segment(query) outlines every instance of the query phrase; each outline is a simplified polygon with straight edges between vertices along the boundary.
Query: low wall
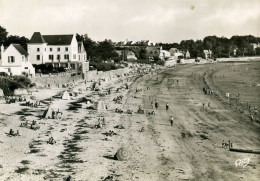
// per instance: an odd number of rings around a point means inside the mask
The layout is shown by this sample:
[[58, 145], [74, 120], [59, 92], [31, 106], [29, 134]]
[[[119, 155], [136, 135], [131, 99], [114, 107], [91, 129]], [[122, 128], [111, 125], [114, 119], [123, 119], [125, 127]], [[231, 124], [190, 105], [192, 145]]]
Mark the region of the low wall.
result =
[[255, 56], [257, 57], [241, 57], [227, 58], [219, 58], [216, 60], [221, 62], [222, 61], [259, 61], [260, 60], [260, 56]]
[[110, 80], [113, 78], [117, 77], [118, 75], [122, 75], [130, 72], [130, 70], [127, 66], [126, 68], [119, 69], [108, 71], [102, 72], [104, 71], [99, 71], [95, 70], [91, 71], [88, 71], [83, 74], [78, 75], [78, 73], [76, 76], [72, 76], [71, 73], [63, 73], [46, 75], [42, 75], [38, 74], [35, 76], [30, 78], [32, 82], [36, 84], [38, 88], [39, 87], [44, 87], [49, 88], [47, 87], [54, 88], [61, 88], [62, 86], [62, 84], [66, 84], [76, 82], [82, 80], [92, 81], [96, 81], [99, 79], [105, 79]]
[[[83, 74], [76, 74], [76, 75], [69, 73], [58, 73], [60, 74], [52, 75], [38, 75], [30, 78], [32, 82], [36, 84], [38, 88], [39, 87], [43, 87], [60, 88], [62, 87], [62, 84], [66, 84], [76, 82], [80, 80], [83, 80], [82, 75]], [[75, 76], [72, 76], [73, 75]]]

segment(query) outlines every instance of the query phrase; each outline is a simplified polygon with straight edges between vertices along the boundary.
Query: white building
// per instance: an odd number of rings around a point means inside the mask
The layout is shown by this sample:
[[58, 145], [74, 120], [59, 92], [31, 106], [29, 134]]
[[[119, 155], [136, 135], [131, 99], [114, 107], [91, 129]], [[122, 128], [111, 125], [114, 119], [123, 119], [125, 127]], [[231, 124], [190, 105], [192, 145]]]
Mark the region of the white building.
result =
[[159, 58], [162, 60], [162, 59], [166, 59], [171, 57], [171, 53], [168, 51], [164, 50], [160, 50]]
[[43, 35], [39, 32], [35, 32], [32, 36], [28, 44], [27, 44], [29, 56], [30, 60], [32, 64], [51, 64], [55, 67], [62, 67], [67, 68], [78, 69], [81, 67], [82, 63], [87, 61], [87, 55], [82, 42], [78, 42], [76, 38], [75, 34], [65, 35]]
[[11, 44], [5, 51], [3, 45], [1, 47], [1, 56], [0, 72], [5, 72], [10, 75], [21, 75], [24, 73], [28, 74], [29, 75], [35, 75], [35, 70], [31, 63], [28, 59], [28, 54], [24, 48], [21, 45], [17, 44]]

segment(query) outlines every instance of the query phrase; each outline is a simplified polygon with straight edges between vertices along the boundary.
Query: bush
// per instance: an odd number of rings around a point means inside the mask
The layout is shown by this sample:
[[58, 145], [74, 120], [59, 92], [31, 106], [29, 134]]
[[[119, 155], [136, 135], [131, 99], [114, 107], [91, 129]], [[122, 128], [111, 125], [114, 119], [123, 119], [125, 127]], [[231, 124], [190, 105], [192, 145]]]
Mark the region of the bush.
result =
[[90, 66], [92, 66], [96, 69], [98, 70], [96, 71], [105, 71], [114, 70], [119, 68], [121, 68], [117, 66], [113, 63], [105, 62], [90, 62]]
[[160, 61], [156, 61], [155, 64], [164, 66], [165, 65], [165, 61], [159, 60]]
[[65, 72], [65, 68], [63, 67], [58, 67], [57, 70], [59, 72]]
[[28, 77], [20, 76], [14, 76], [12, 77], [1, 77], [0, 80], [0, 89], [2, 89], [4, 93], [5, 96], [9, 96], [14, 94], [14, 90], [20, 88], [26, 88], [30, 87], [31, 84], [32, 86], [30, 79], [26, 78]]

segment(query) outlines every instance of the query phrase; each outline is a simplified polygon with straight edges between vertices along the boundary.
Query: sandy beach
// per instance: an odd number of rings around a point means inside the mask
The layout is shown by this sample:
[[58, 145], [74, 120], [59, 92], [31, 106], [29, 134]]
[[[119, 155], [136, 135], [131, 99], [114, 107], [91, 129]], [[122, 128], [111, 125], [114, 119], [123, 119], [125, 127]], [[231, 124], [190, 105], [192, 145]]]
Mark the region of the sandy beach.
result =
[[[222, 148], [222, 142], [232, 141], [234, 148], [248, 149], [253, 150], [259, 149], [260, 142], [259, 137], [260, 128], [257, 122], [251, 122], [246, 111], [240, 113], [237, 107], [228, 105], [227, 101], [223, 95], [225, 90], [221, 84], [226, 85], [220, 77], [224, 74], [221, 70], [231, 64], [225, 63], [213, 64], [179, 65], [174, 67], [145, 74], [131, 74], [100, 82], [97, 91], [91, 89], [93, 82], [78, 81], [68, 92], [77, 92], [77, 96], [71, 96], [71, 100], [62, 100], [61, 95], [69, 88], [41, 89], [27, 96], [28, 101], [32, 95], [42, 104], [36, 108], [26, 106], [21, 102], [6, 104], [3, 98], [0, 103], [0, 167], [0, 180], [63, 180], [71, 176], [72, 180], [83, 181], [88, 180], [92, 181], [100, 180], [107, 181], [118, 180], [122, 181], [145, 180], [260, 180], [258, 169], [260, 164], [259, 154], [232, 152], [226, 148]], [[63, 113], [60, 119], [43, 118], [44, 112], [50, 107]], [[125, 161], [116, 160], [114, 156], [120, 147], [125, 147], [128, 151], [129, 159]], [[40, 129], [35, 130], [20, 126], [23, 116], [30, 122], [35, 120]], [[249, 90], [254, 90], [254, 105], [259, 106], [259, 87], [253, 86]], [[235, 165], [236, 160], [250, 157], [250, 162], [244, 167]], [[19, 130], [20, 136], [10, 137], [6, 134], [10, 129]], [[202, 88], [206, 86], [211, 87], [215, 93], [211, 95], [205, 95]], [[105, 123], [101, 128], [97, 128], [99, 118], [104, 119]], [[118, 104], [113, 99], [122, 95], [122, 103]], [[46, 144], [50, 137], [54, 138], [56, 144]], [[144, 114], [137, 113], [139, 105], [144, 110]], [[114, 112], [116, 108], [122, 109], [123, 113]], [[133, 110], [133, 114], [127, 114], [126, 109]], [[155, 101], [159, 103], [158, 110], [154, 107]], [[170, 123], [170, 116], [173, 116], [173, 127]], [[151, 111], [155, 111], [155, 115], [148, 115]], [[256, 66], [259, 70], [259, 62], [256, 62]], [[119, 125], [124, 129], [114, 128]], [[130, 85], [128, 90], [124, 84]], [[245, 93], [241, 92], [241, 100]], [[112, 94], [107, 94], [110, 88]], [[103, 108], [101, 102], [108, 108]], [[165, 110], [168, 102], [169, 109]], [[254, 117], [259, 119], [259, 114]]]

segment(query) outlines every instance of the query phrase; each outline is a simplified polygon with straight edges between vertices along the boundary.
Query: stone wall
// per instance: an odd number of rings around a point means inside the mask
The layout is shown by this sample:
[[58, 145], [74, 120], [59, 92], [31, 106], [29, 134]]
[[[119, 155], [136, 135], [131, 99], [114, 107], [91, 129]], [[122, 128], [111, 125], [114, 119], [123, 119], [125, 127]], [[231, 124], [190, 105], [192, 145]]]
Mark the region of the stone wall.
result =
[[30, 78], [32, 82], [36, 84], [38, 86], [36, 87], [57, 88], [61, 88], [62, 86], [62, 84], [66, 84], [84, 80], [91, 81], [96, 81], [99, 79], [103, 79], [110, 80], [115, 77], [120, 76], [126, 73], [129, 73], [130, 69], [128, 68], [124, 68], [120, 69], [114, 70], [104, 72], [95, 70], [93, 71], [88, 71], [82, 74], [77, 75], [73, 76], [72, 75], [71, 73], [61, 73], [54, 75], [53, 74], [47, 75], [39, 75], [39, 74], [35, 76]]
[[62, 84], [66, 84], [75, 82], [81, 80], [83, 80], [82, 74], [77, 75], [79, 74], [63, 73], [58, 73], [60, 74], [52, 75], [38, 75], [30, 78], [32, 82], [36, 84], [37, 86], [38, 87], [62, 88]]

